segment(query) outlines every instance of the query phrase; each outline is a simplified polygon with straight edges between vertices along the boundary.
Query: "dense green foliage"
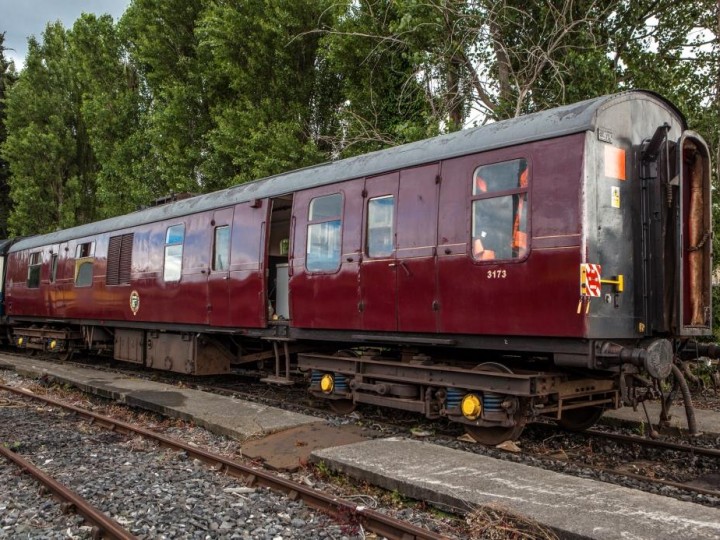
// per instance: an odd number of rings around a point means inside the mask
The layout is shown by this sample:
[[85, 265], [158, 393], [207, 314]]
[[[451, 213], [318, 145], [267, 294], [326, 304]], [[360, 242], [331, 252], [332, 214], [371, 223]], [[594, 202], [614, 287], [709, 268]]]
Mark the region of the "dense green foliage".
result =
[[105, 16], [83, 15], [68, 30], [57, 23], [49, 24], [39, 39], [31, 38], [25, 66], [18, 74], [5, 58], [0, 37], [0, 234], [33, 234], [127, 212], [173, 192], [204, 192], [343, 156], [352, 155], [628, 88], [648, 88], [671, 98], [718, 152], [720, 92], [720, 8], [716, 0], [677, 1], [669, 0], [542, 0], [535, 2], [504, 0], [133, 0], [120, 22]]
[[[16, 76], [14, 66], [10, 60], [6, 59], [4, 53], [5, 49], [4, 44], [5, 34], [0, 32], [0, 148], [5, 141], [7, 136], [6, 123], [6, 110], [5, 97], [10, 88], [16, 80]], [[5, 238], [8, 234], [8, 227], [7, 227], [11, 204], [9, 196], [10, 190], [9, 184], [10, 178], [10, 173], [9, 164], [0, 155], [0, 237]]]

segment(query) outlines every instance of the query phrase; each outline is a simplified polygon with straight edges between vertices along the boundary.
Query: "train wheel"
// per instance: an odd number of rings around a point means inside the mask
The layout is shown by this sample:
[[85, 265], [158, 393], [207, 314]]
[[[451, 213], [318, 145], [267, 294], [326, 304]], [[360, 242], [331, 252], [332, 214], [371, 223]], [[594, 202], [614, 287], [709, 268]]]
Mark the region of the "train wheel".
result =
[[509, 440], [516, 440], [520, 437], [525, 425], [525, 421], [510, 427], [480, 427], [465, 425], [466, 433], [478, 443], [489, 446], [495, 446]]
[[[516, 424], [508, 427], [502, 426], [484, 427], [465, 425], [466, 433], [478, 443], [489, 446], [495, 446], [509, 440], [515, 440], [519, 438], [528, 419], [518, 410], [515, 414], [515, 418]], [[513, 373], [511, 369], [502, 364], [493, 362], [481, 363], [472, 370], [476, 371], [487, 371]]]
[[605, 410], [601, 407], [584, 407], [586, 408], [575, 409], [571, 409], [563, 412], [560, 420], [558, 420], [558, 424], [563, 428], [570, 431], [583, 431], [594, 425], [600, 418]]
[[356, 409], [356, 404], [350, 399], [340, 399], [336, 400], [328, 400], [328, 403], [332, 411], [340, 415], [346, 415], [351, 413]]

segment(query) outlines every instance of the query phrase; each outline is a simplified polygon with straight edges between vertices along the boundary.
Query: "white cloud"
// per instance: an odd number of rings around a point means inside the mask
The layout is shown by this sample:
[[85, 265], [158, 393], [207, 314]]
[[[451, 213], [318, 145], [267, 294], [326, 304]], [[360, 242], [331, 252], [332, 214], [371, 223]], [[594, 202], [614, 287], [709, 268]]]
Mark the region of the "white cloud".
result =
[[25, 56], [27, 52], [27, 41], [29, 36], [33, 35], [39, 40], [47, 24], [59, 20], [65, 28], [70, 28], [78, 17], [83, 13], [109, 14], [116, 20], [121, 16], [132, 0], [0, 0], [0, 33], [5, 32], [5, 39], [4, 46], [9, 50], [5, 51], [5, 57], [14, 61], [18, 71], [23, 65]]

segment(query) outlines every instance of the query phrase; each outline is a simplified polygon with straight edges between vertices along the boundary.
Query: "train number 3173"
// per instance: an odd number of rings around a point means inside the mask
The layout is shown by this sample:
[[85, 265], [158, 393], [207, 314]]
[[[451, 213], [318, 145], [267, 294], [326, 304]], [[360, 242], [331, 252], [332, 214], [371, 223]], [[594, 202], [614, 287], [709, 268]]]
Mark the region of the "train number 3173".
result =
[[507, 274], [506, 270], [502, 269], [503, 270], [488, 270], [487, 273], [487, 278], [490, 279], [505, 279], [507, 275]]

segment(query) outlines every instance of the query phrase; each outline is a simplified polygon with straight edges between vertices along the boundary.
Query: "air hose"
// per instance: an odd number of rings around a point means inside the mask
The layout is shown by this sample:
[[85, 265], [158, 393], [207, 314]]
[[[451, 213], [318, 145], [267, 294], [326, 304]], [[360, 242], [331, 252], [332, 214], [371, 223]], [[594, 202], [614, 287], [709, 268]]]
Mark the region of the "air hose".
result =
[[672, 364], [672, 372], [679, 385], [683, 398], [687, 420], [688, 429], [690, 436], [695, 436], [699, 435], [693, 406], [689, 388], [686, 380], [683, 374], [676, 364]]

